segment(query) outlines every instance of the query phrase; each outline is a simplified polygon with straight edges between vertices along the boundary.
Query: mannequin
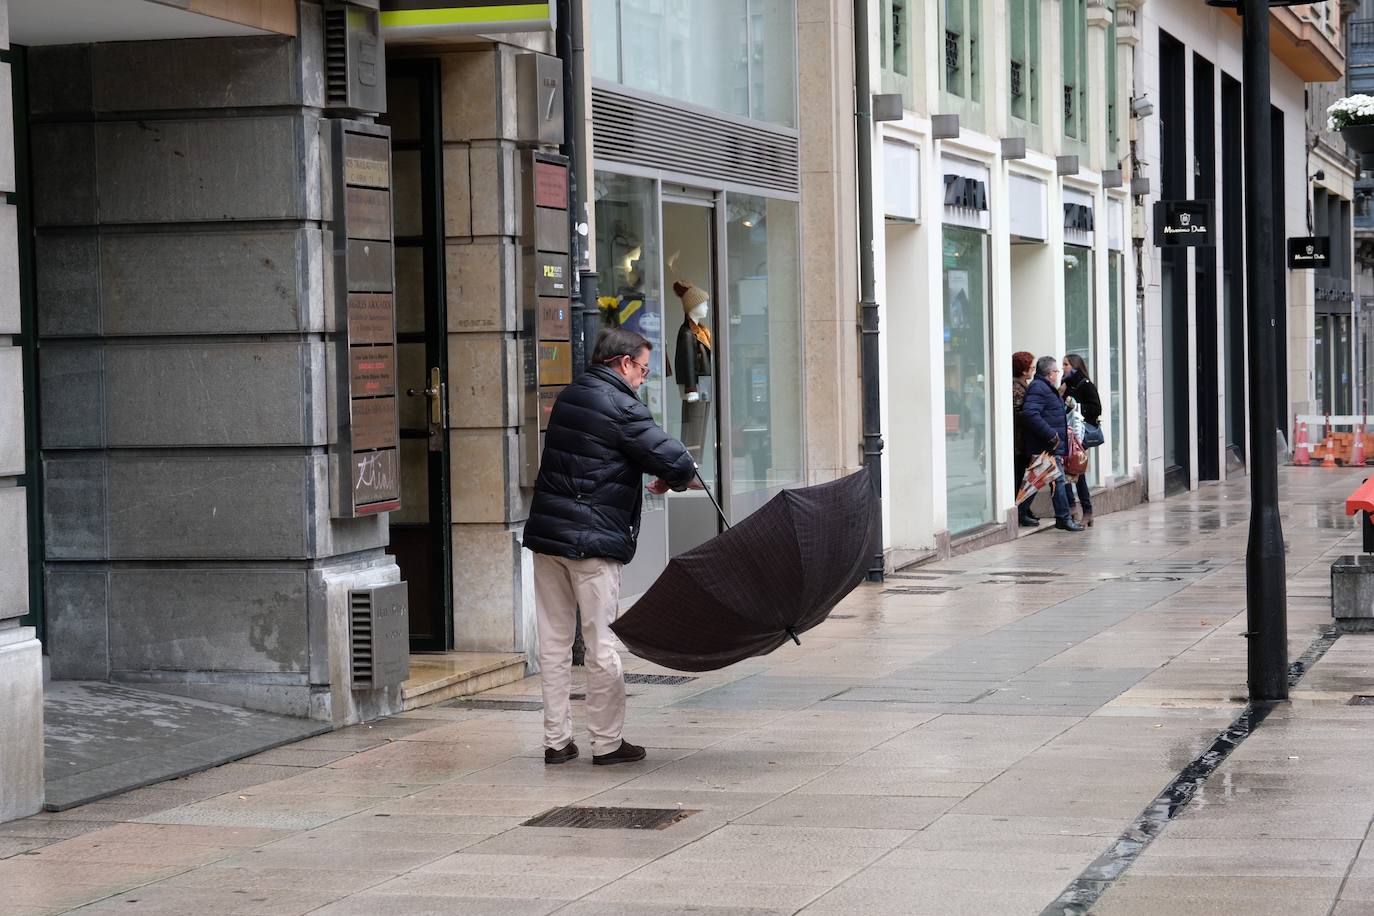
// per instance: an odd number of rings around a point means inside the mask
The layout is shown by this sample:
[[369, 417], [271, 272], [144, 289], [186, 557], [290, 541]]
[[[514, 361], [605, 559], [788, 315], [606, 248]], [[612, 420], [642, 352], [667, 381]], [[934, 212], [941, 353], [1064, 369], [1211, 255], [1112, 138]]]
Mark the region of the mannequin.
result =
[[675, 376], [682, 398], [682, 431], [681, 440], [700, 465], [709, 413], [708, 390], [703, 392], [703, 379], [709, 380], [712, 375], [712, 340], [709, 324], [709, 298], [706, 292], [693, 284], [676, 281], [672, 287], [684, 306], [684, 319], [678, 333], [674, 360]]

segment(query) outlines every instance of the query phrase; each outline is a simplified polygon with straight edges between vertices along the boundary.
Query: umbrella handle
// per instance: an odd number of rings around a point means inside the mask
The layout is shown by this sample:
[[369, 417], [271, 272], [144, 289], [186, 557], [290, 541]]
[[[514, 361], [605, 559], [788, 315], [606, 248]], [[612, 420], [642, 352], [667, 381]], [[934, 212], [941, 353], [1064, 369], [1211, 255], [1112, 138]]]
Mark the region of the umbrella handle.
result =
[[711, 489], [701, 476], [699, 466], [694, 472], [697, 479], [702, 485], [703, 490], [707, 494], [716, 510], [727, 531], [731, 526], [715, 497]]

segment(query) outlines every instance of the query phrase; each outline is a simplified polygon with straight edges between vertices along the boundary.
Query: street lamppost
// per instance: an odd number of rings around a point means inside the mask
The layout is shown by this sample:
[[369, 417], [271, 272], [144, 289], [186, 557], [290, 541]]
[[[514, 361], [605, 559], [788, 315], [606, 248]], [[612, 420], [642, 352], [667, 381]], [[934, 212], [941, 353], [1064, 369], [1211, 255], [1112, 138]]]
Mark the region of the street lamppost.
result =
[[1278, 455], [1275, 447], [1278, 411], [1278, 374], [1287, 370], [1286, 360], [1275, 360], [1280, 351], [1276, 338], [1273, 181], [1272, 166], [1269, 7], [1307, 5], [1311, 0], [1207, 0], [1208, 5], [1237, 9], [1243, 21], [1243, 124], [1245, 156], [1244, 190], [1246, 218], [1246, 302], [1248, 307], [1251, 518], [1246, 558], [1248, 690], [1251, 702], [1270, 702], [1288, 699], [1287, 624], [1285, 550], [1278, 501]]

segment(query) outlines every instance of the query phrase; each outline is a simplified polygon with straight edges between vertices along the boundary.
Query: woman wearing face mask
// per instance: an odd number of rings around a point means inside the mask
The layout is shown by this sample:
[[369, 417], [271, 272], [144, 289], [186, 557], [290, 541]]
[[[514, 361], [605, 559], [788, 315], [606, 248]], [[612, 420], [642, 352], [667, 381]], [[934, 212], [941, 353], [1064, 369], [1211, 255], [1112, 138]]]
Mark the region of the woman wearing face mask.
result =
[[[1085, 422], [1095, 428], [1100, 428], [1102, 408], [1099, 392], [1089, 376], [1085, 362], [1079, 354], [1071, 353], [1063, 357], [1062, 366], [1063, 371], [1060, 388], [1060, 395], [1066, 399], [1071, 397], [1078, 405]], [[1072, 504], [1077, 490], [1077, 501], [1081, 507], [1081, 522], [1087, 527], [1093, 527], [1093, 509], [1089, 485], [1086, 473], [1078, 477], [1076, 484], [1067, 490]]]

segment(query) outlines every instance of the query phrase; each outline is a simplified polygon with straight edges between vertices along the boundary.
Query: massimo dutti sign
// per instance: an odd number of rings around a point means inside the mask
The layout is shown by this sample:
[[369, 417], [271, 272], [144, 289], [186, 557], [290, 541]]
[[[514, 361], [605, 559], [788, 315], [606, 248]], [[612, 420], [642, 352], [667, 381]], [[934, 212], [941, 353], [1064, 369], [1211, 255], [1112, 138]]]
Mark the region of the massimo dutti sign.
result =
[[1211, 201], [1197, 200], [1157, 201], [1154, 210], [1154, 242], [1159, 247], [1185, 246], [1211, 246], [1215, 244], [1214, 223], [1214, 207]]
[[1287, 239], [1288, 267], [1292, 269], [1325, 269], [1330, 267], [1330, 237], [1295, 237]]

